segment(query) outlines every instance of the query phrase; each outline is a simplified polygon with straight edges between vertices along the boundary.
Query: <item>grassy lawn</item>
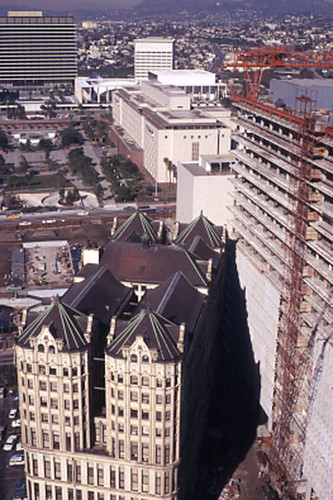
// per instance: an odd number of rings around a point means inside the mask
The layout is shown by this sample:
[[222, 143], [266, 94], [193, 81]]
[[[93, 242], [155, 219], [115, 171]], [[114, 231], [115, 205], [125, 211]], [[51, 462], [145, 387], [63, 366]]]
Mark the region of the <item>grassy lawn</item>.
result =
[[25, 190], [30, 189], [46, 189], [66, 187], [72, 186], [72, 183], [60, 174], [56, 173], [57, 174], [43, 175], [34, 175], [28, 178], [28, 180]]

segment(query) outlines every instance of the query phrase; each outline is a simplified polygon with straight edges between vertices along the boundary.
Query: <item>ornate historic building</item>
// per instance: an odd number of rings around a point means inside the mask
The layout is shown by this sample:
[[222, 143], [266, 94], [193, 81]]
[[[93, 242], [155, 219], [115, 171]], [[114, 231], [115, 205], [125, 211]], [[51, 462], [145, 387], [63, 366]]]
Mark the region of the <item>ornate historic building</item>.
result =
[[17, 339], [16, 352], [22, 433], [29, 500], [147, 500], [153, 498], [173, 500], [193, 498], [192, 489], [198, 464], [198, 453], [205, 421], [209, 391], [210, 368], [223, 300], [226, 233], [220, 228], [216, 228], [202, 215], [189, 225], [177, 226], [175, 234], [171, 234], [162, 223], [154, 223], [138, 211], [121, 226], [114, 220], [112, 241], [105, 250], [100, 264], [88, 264], [77, 276], [75, 282], [61, 299], [57, 299], [38, 317], [29, 316]]

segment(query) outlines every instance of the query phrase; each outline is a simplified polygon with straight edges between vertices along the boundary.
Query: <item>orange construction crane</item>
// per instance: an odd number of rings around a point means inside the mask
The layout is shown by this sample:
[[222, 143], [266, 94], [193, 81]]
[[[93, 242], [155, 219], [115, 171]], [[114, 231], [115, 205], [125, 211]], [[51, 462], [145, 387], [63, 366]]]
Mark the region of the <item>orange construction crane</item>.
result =
[[262, 79], [263, 71], [266, 69], [280, 67], [307, 68], [333, 68], [333, 52], [308, 51], [302, 52], [296, 52], [285, 48], [277, 47], [270, 47], [264, 48], [263, 47], [239, 51], [235, 51], [233, 60], [222, 65], [223, 68], [241, 68], [244, 70], [247, 95], [249, 99], [256, 101], [258, 97], [258, 92]]

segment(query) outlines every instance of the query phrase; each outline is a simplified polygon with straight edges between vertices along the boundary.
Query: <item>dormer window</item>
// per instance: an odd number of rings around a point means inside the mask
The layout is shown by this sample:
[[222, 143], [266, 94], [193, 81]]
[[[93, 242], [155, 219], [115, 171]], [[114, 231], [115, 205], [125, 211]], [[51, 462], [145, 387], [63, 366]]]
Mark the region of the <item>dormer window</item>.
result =
[[135, 362], [136, 363], [138, 359], [137, 360], [137, 355], [136, 354], [132, 354], [130, 360], [131, 358], [131, 362]]
[[49, 353], [53, 354], [54, 352], [55, 354], [55, 347], [52, 345], [50, 345], [49, 348]]
[[147, 355], [143, 355], [142, 358], [142, 363], [149, 363], [149, 357]]
[[42, 352], [41, 353], [45, 352], [45, 349], [43, 344], [38, 344], [38, 352]]

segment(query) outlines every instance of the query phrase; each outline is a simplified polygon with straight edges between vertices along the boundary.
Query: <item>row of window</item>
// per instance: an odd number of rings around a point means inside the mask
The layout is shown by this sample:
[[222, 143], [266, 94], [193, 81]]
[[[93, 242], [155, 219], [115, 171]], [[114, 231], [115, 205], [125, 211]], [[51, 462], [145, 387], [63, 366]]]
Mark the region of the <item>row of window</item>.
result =
[[[66, 470], [62, 470], [62, 464], [60, 460], [55, 458], [52, 459], [44, 457], [41, 470], [36, 456], [31, 456], [31, 464], [27, 459], [27, 465], [28, 473], [35, 477], [43, 477], [47, 479], [58, 480], [66, 480], [70, 483], [74, 482], [78, 484], [82, 484], [82, 467], [85, 467], [85, 483], [91, 486], [97, 486], [109, 488], [125, 489], [125, 467], [113, 465], [109, 466], [108, 477], [105, 476], [106, 469], [103, 465], [90, 463], [81, 464], [73, 461], [67, 461], [66, 466]], [[154, 493], [158, 495], [170, 493], [170, 476], [169, 472], [162, 473], [156, 471], [153, 476], [148, 469], [139, 470], [135, 468], [131, 468], [129, 472], [129, 485], [130, 491], [136, 492], [140, 491], [144, 493]], [[52, 493], [51, 486], [46, 484], [47, 491]], [[53, 496], [52, 499], [57, 497]]]
[[[50, 375], [55, 375], [70, 376], [74, 377], [79, 375], [79, 371], [77, 367], [69, 368], [62, 368], [62, 373], [60, 373], [60, 369], [59, 367], [59, 372], [58, 374], [57, 367], [53, 366], [49, 366], [47, 371], [47, 366], [43, 364], [39, 364], [38, 367], [38, 373], [42, 375], [46, 375], [47, 373]], [[20, 368], [22, 372], [27, 371], [25, 372], [32, 373], [32, 364], [28, 363], [27, 362], [25, 367], [23, 362], [20, 363]], [[85, 372], [85, 365], [81, 365], [81, 374], [82, 376]]]
[[[60, 450], [60, 434], [57, 432], [50, 432], [43, 430], [42, 433], [42, 444], [43, 448], [50, 448], [56, 450]], [[74, 434], [68, 433], [65, 434], [65, 446], [67, 451], [72, 451], [72, 443], [75, 451], [79, 451], [81, 449], [80, 440], [80, 432], [75, 432]], [[37, 445], [37, 434], [35, 429], [31, 428], [29, 433], [26, 425], [24, 428], [24, 441], [31, 446], [36, 447]], [[86, 437], [84, 433], [83, 435], [84, 443], [83, 447], [86, 448]]]
[[[135, 391], [131, 391], [130, 394], [130, 400], [134, 402], [138, 402], [139, 400], [139, 393]], [[144, 403], [149, 403], [150, 401], [150, 397], [149, 393], [142, 393], [141, 396], [141, 402]], [[156, 404], [162, 404], [163, 402], [163, 395], [161, 394], [156, 394], [155, 398]], [[124, 400], [124, 391], [122, 390], [118, 390], [117, 392], [117, 396], [118, 400]], [[171, 401], [171, 394], [167, 394], [165, 397], [165, 403], [170, 405]], [[115, 392], [114, 388], [111, 388], [111, 396], [115, 398]]]
[[[131, 375], [130, 378], [130, 384], [133, 385], [138, 385], [139, 383], [139, 376], [137, 375]], [[141, 377], [141, 385], [144, 386], [148, 386], [150, 385], [150, 381], [148, 376], [145, 376]], [[161, 388], [163, 387], [163, 380], [158, 378], [157, 380], [156, 378], [156, 387]], [[117, 378], [117, 382], [120, 383], [124, 383], [124, 375], [120, 374], [118, 374]], [[165, 387], [171, 387], [171, 378], [167, 378], [165, 381]], [[112, 371], [111, 376], [111, 381], [115, 381], [116, 377], [114, 373]], [[175, 378], [175, 385], [177, 385], [177, 375]]]
[[[137, 419], [139, 418], [139, 410], [137, 409], [131, 408], [130, 411], [130, 418]], [[141, 419], [144, 420], [149, 420], [150, 416], [149, 411], [145, 410], [141, 410]], [[117, 410], [117, 415], [120, 417], [124, 417], [124, 408], [122, 407], [118, 407]], [[155, 416], [156, 421], [162, 421], [162, 412], [160, 411], [156, 411]], [[167, 411], [165, 412], [164, 413], [164, 417], [166, 421], [170, 421], [171, 419], [171, 411]], [[115, 405], [111, 405], [111, 411], [112, 415], [116, 415], [116, 410]]]
[[[53, 398], [49, 398], [46, 396], [41, 396], [39, 400], [40, 407], [45, 408], [47, 407], [53, 409], [58, 409], [58, 399]], [[72, 400], [68, 399], [64, 399], [64, 410], [76, 409], [80, 409], [79, 399], [74, 399]], [[35, 404], [33, 395], [26, 396], [23, 392], [22, 397], [23, 404], [27, 401], [30, 406]], [[85, 397], [83, 395], [82, 400], [82, 406], [85, 407], [86, 403]], [[72, 406], [71, 404], [72, 401]]]

